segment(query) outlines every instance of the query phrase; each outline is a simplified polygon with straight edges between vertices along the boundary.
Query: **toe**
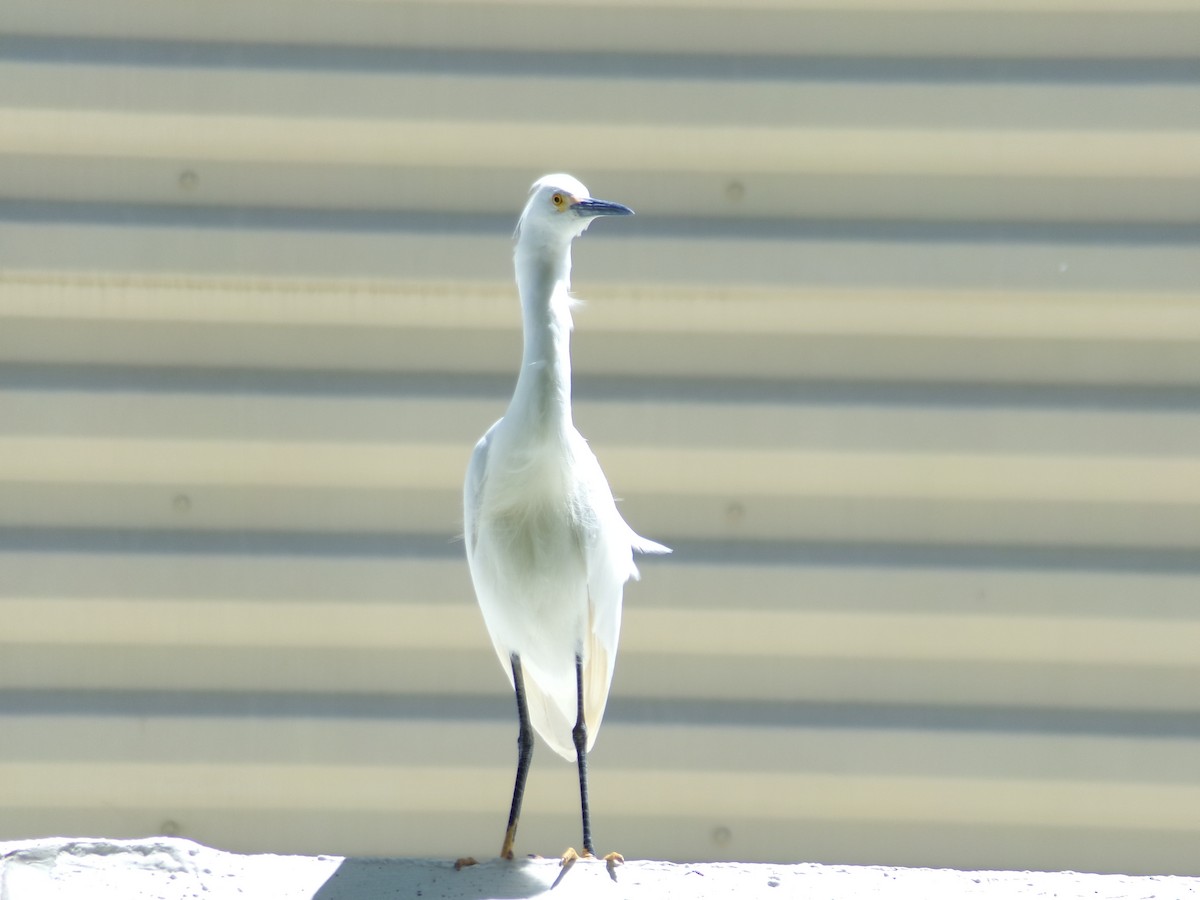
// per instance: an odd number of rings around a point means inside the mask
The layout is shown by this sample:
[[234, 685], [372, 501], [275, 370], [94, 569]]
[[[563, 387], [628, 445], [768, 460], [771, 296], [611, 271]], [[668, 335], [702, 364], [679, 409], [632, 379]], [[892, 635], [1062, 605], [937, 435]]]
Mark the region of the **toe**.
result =
[[607, 870], [609, 875], [614, 882], [617, 880], [616, 872], [616, 868], [620, 865], [624, 863], [624, 856], [616, 851], [606, 854], [603, 858], [606, 863]]

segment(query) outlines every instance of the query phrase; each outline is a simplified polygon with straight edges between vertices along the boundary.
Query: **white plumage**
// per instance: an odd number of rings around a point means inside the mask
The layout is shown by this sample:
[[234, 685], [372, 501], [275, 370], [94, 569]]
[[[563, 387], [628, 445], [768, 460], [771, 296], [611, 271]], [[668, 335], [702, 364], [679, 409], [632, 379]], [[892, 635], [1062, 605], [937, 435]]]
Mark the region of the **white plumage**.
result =
[[516, 228], [515, 269], [523, 310], [524, 350], [514, 395], [505, 413], [476, 445], [467, 473], [464, 494], [465, 537], [469, 567], [480, 607], [497, 654], [512, 681], [512, 657], [520, 658], [531, 725], [556, 752], [568, 759], [578, 758], [572, 736], [577, 716], [576, 659], [580, 660], [588, 750], [593, 744], [605, 709], [617, 651], [624, 582], [637, 576], [632, 552], [665, 553], [669, 549], [635, 534], [621, 517], [598, 461], [572, 422], [569, 336], [572, 326], [570, 294], [571, 243], [598, 215], [628, 215], [627, 207], [592, 199], [584, 185], [568, 175], [549, 175], [536, 182]]

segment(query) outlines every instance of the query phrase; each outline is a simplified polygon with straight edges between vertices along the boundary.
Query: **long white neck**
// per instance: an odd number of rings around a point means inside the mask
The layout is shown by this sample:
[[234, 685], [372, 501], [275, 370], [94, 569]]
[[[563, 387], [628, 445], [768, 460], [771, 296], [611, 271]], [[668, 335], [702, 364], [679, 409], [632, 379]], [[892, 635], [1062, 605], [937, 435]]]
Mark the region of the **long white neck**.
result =
[[514, 256], [517, 282], [522, 304], [524, 344], [522, 361], [515, 392], [506, 415], [518, 419], [522, 428], [549, 434], [563, 431], [571, 426], [571, 385], [570, 334], [572, 327], [569, 292], [571, 260], [569, 244], [560, 253], [549, 253], [543, 245], [530, 247], [519, 241]]

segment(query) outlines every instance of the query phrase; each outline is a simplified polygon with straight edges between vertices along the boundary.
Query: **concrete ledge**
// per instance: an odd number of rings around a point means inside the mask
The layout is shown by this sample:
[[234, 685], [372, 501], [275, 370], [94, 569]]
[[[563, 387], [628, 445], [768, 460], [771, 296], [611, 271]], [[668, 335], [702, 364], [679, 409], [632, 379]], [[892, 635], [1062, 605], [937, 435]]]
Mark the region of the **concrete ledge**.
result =
[[962, 898], [1053, 897], [1059, 900], [1111, 898], [1178, 900], [1200, 897], [1200, 877], [1102, 875], [1070, 873], [964, 871], [876, 867], [718, 863], [678, 864], [644, 860], [629, 861], [611, 873], [602, 861], [579, 861], [564, 874], [557, 859], [528, 859], [509, 863], [493, 860], [457, 871], [449, 860], [241, 855], [216, 850], [179, 838], [158, 838], [128, 841], [53, 838], [0, 844], [0, 900], [179, 900], [203, 897], [207, 900], [356, 900], [360, 898], [419, 897], [423, 900], [482, 900], [535, 897], [559, 887], [560, 896], [575, 898], [760, 898], [820, 897], [829, 900], [857, 898], [947, 900]]

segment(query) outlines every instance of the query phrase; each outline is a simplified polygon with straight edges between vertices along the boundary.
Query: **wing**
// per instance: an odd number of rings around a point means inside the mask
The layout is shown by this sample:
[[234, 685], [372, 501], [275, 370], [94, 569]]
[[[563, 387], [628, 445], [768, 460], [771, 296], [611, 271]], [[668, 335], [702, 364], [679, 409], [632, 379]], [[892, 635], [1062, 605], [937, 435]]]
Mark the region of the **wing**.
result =
[[584, 707], [590, 747], [594, 742], [605, 710], [615, 664], [620, 630], [625, 581], [639, 576], [633, 561], [633, 550], [645, 553], [669, 553], [671, 549], [636, 534], [621, 517], [607, 481], [594, 454], [580, 438], [581, 447], [575, 448], [575, 461], [585, 485], [593, 518], [584, 534], [588, 584], [588, 625], [584, 649]]
[[478, 536], [477, 531], [478, 515], [482, 493], [485, 484], [490, 440], [501, 420], [497, 420], [476, 444], [468, 465], [464, 486], [464, 538], [469, 566], [472, 562]]

